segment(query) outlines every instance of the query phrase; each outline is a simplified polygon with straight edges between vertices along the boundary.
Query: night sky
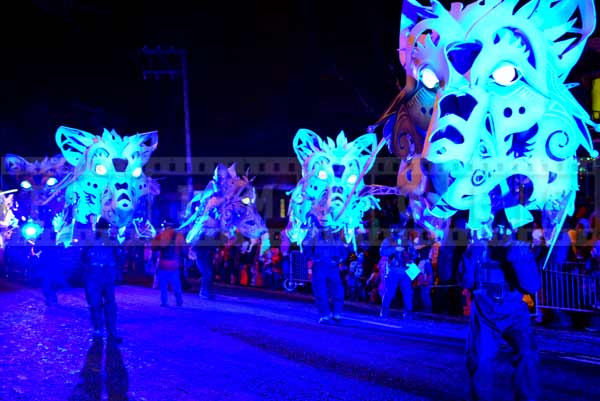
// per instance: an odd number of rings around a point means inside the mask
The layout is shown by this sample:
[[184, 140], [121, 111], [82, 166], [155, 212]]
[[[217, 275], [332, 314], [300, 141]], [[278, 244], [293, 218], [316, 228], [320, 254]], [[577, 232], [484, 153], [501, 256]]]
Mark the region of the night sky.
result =
[[1, 11], [0, 36], [3, 52], [0, 68], [0, 92], [4, 100], [0, 109], [0, 136], [3, 151], [33, 157], [57, 152], [53, 134], [60, 124], [98, 133], [104, 126], [125, 134], [159, 129], [160, 140], [156, 156], [184, 156], [184, 146], [181, 84], [177, 79], [143, 80], [142, 71], [150, 63], [138, 52], [144, 45], [188, 48], [193, 155], [283, 156], [292, 154], [291, 142], [297, 128], [309, 128], [321, 135], [335, 136], [342, 128], [352, 138], [361, 134], [380, 114], [397, 92], [396, 81], [403, 78], [396, 51], [401, 1], [369, 2], [356, 0], [224, 1], [162, 1], [24, 0]]
[[0, 27], [3, 55], [0, 71], [0, 92], [4, 99], [0, 113], [0, 133], [4, 152], [38, 157], [57, 149], [52, 136], [59, 125], [72, 126], [95, 133], [105, 127], [127, 134], [155, 129], [160, 130], [159, 156], [181, 156], [184, 152], [181, 82], [167, 78], [144, 81], [142, 72], [149, 62], [137, 51], [144, 46], [181, 47], [189, 50], [190, 100], [194, 155], [237, 155], [242, 156], [291, 155], [291, 139], [298, 128], [310, 128], [320, 134], [334, 136], [343, 128], [351, 138], [363, 133], [396, 94], [395, 81], [401, 75], [396, 53], [401, 2], [373, 7], [362, 1], [254, 1], [234, 2], [198, 1], [176, 2], [65, 0], [52, 1], [19, 1], [19, 6], [3, 10]]

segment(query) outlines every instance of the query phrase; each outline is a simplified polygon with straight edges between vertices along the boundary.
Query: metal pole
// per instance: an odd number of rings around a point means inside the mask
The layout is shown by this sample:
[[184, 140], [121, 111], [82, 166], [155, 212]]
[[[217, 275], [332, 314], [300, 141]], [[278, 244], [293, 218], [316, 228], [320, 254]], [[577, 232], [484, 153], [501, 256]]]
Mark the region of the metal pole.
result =
[[183, 98], [185, 139], [187, 188], [183, 198], [186, 204], [191, 199], [191, 195], [193, 191], [191, 146], [191, 135], [189, 105], [189, 91], [187, 60], [187, 53], [185, 49], [178, 49], [174, 48], [166, 49], [162, 49], [158, 47], [155, 49], [144, 47], [141, 52], [149, 56], [162, 56], [175, 55], [180, 57], [180, 70], [174, 67], [162, 66], [157, 69], [144, 69], [144, 77], [148, 74], [157, 78], [163, 75], [169, 75], [171, 78], [177, 74], [181, 73]]
[[186, 203], [192, 196], [193, 191], [192, 168], [191, 141], [190, 115], [189, 110], [188, 76], [187, 55], [187, 51], [182, 50], [181, 55], [182, 80], [183, 90], [183, 102], [184, 110], [186, 150], [186, 163], [187, 185], [187, 192], [185, 196]]

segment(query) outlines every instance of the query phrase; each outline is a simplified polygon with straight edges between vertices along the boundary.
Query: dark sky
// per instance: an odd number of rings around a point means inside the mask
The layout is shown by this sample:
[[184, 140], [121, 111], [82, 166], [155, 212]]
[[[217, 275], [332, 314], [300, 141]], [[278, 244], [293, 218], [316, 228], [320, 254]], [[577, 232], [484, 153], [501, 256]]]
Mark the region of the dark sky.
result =
[[137, 52], [143, 45], [188, 48], [193, 152], [194, 156], [235, 155], [241, 156], [292, 155], [292, 138], [298, 128], [309, 128], [321, 135], [335, 136], [343, 128], [352, 139], [363, 133], [396, 94], [396, 80], [402, 77], [396, 53], [401, 1], [327, 0], [230, 1], [52, 0], [19, 0], [10, 8], [4, 4], [0, 12], [0, 40], [3, 53], [0, 65], [0, 94], [4, 100], [0, 109], [0, 130], [1, 152], [37, 156], [57, 152], [53, 136], [58, 125], [67, 125], [97, 133], [104, 127], [113, 128], [123, 134], [159, 129], [160, 139], [157, 156], [183, 156], [184, 147], [181, 83], [177, 80], [143, 81], [142, 72], [149, 62]]
[[193, 152], [195, 156], [223, 154], [245, 156], [290, 155], [293, 136], [298, 128], [310, 128], [320, 134], [333, 136], [343, 128], [352, 137], [359, 135], [374, 120], [395, 94], [395, 81], [399, 73], [396, 52], [401, 1], [375, 6], [356, 0], [334, 1], [301, 0], [293, 1], [151, 1], [23, 0], [11, 8], [2, 10], [0, 28], [3, 55], [0, 67], [0, 94], [5, 98], [0, 113], [0, 129], [3, 151], [35, 156], [57, 150], [52, 137], [58, 125], [69, 125], [96, 133], [103, 127], [114, 128], [121, 134], [160, 129], [159, 156], [183, 156], [183, 119], [180, 81], [164, 78], [160, 81], [142, 80], [142, 71], [149, 63], [137, 52], [143, 45], [188, 48]]

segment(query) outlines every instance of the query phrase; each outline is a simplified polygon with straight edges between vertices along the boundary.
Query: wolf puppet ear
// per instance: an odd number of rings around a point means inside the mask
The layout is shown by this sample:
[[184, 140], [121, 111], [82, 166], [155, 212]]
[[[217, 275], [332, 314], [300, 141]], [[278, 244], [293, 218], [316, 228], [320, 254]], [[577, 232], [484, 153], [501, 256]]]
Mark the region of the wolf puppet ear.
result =
[[551, 50], [555, 57], [553, 64], [557, 67], [558, 76], [562, 83], [580, 57], [587, 40], [595, 29], [596, 19], [594, 0], [541, 0], [531, 2], [520, 9], [515, 15], [524, 14], [529, 14], [528, 18], [542, 31], [549, 42]]
[[74, 166], [78, 165], [84, 153], [94, 141], [96, 136], [90, 133], [76, 129], [63, 126], [60, 126], [55, 135], [55, 140], [67, 162]]
[[20, 156], [12, 154], [7, 154], [5, 157], [5, 164], [6, 172], [11, 175], [19, 175], [24, 173], [27, 169], [27, 167], [30, 163], [25, 159]]
[[307, 129], [300, 129], [296, 134], [293, 141], [293, 147], [296, 154], [301, 165], [304, 166], [305, 161], [311, 157], [315, 152], [323, 151], [323, 143], [320, 137], [315, 133]]

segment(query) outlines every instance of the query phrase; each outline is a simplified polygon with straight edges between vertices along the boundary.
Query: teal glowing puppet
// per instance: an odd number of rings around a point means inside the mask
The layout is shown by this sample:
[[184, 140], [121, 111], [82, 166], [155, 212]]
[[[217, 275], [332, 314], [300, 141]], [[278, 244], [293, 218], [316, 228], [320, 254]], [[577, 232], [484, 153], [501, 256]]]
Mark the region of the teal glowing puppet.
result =
[[114, 131], [104, 130], [103, 134], [97, 136], [84, 131], [63, 126], [58, 128], [55, 139], [66, 161], [74, 167], [74, 171], [55, 187], [55, 192], [65, 188], [65, 210], [54, 218], [54, 228], [57, 233], [57, 243], [68, 245], [72, 242], [75, 223], [94, 225], [100, 217], [107, 219], [113, 228], [118, 230], [118, 238], [122, 240], [126, 229], [132, 225], [138, 237], [152, 237], [155, 233], [154, 227], [142, 216], [138, 214], [138, 209], [145, 199], [159, 193], [159, 185], [144, 174], [143, 167], [148, 161], [158, 142], [158, 132], [151, 132], [122, 137]]
[[4, 248], [7, 241], [11, 239], [14, 231], [18, 226], [18, 220], [14, 213], [14, 208], [15, 208], [13, 195], [16, 190], [7, 190], [9, 191], [0, 192], [0, 249]]
[[239, 177], [236, 171], [236, 165], [232, 164], [229, 168], [222, 164], [218, 164], [214, 172], [213, 178], [202, 192], [196, 195], [188, 204], [186, 208], [186, 216], [181, 228], [191, 227], [186, 236], [186, 243], [195, 244], [205, 236], [211, 237], [220, 233], [233, 240], [238, 232], [243, 236], [250, 239], [250, 247], [243, 249], [248, 253], [260, 240], [260, 249], [259, 254], [263, 255], [270, 247], [269, 233], [265, 224], [256, 207], [256, 193], [251, 179], [246, 175]]
[[375, 158], [384, 143], [378, 144], [376, 134], [366, 134], [349, 143], [343, 131], [334, 140], [328, 137], [325, 142], [316, 134], [310, 130], [302, 129], [295, 135], [293, 146], [302, 168], [302, 178], [292, 191], [288, 213], [289, 220], [286, 234], [291, 242], [301, 245], [308, 233], [312, 235], [313, 230], [325, 230], [336, 233], [342, 232], [347, 243], [351, 242], [356, 246], [355, 232], [363, 227], [363, 216], [368, 210], [379, 207], [376, 195], [389, 195], [398, 193], [395, 188], [373, 185], [365, 185], [364, 177], [374, 164]]
[[410, 167], [415, 193], [424, 193], [426, 187], [432, 188], [423, 219], [447, 219], [460, 210], [469, 212], [468, 227], [476, 233], [489, 233], [494, 214], [504, 213], [513, 229], [532, 221], [531, 210], [542, 210], [547, 239], [553, 244], [566, 216], [573, 213], [578, 171], [577, 150], [581, 147], [591, 155], [596, 156], [587, 126], [593, 124], [588, 115], [571, 94], [565, 79], [583, 51], [585, 43], [595, 26], [595, 10], [592, 0], [478, 1], [465, 6], [455, 2], [448, 11], [438, 1], [432, 0], [430, 7], [421, 6], [414, 0], [404, 0], [398, 54], [410, 80], [425, 99], [423, 107], [412, 111], [432, 114], [428, 125], [417, 123], [408, 142], [413, 161]]
[[369, 127], [369, 132], [374, 132], [379, 126], [383, 126], [383, 135], [386, 141], [389, 152], [400, 161], [399, 169], [397, 173], [397, 186], [403, 196], [407, 198], [409, 205], [409, 209], [415, 221], [440, 238], [442, 238], [450, 222], [446, 219], [436, 218], [430, 215], [424, 218], [424, 212], [434, 204], [438, 197], [427, 184], [427, 180], [421, 169], [422, 154], [424, 142], [433, 112], [436, 96], [437, 86], [428, 87], [420, 80], [416, 80], [408, 75], [404, 86], [396, 97], [375, 124]]
[[[19, 220], [24, 222], [30, 219], [37, 221], [48, 227], [52, 224], [52, 218], [64, 208], [64, 191], [56, 192], [55, 187], [68, 175], [72, 172], [73, 167], [67, 163], [61, 154], [30, 162], [22, 157], [12, 154], [7, 154], [4, 160], [5, 167], [8, 174], [14, 177], [20, 190], [14, 196], [14, 213]], [[48, 201], [51, 195], [53, 200]]]

